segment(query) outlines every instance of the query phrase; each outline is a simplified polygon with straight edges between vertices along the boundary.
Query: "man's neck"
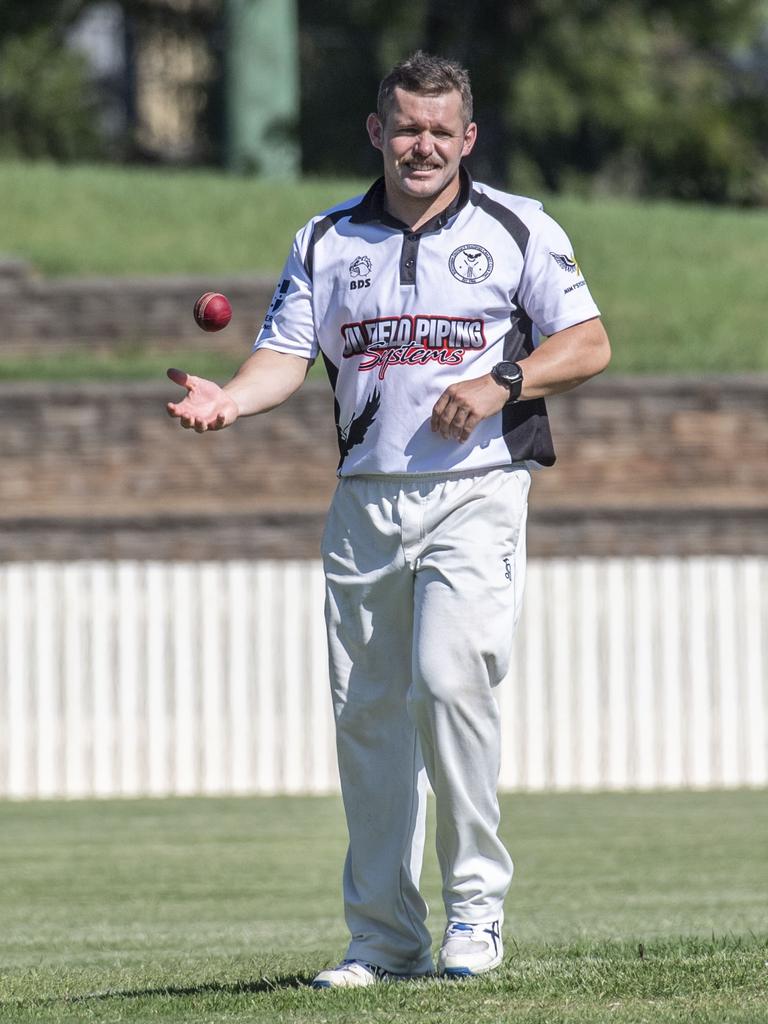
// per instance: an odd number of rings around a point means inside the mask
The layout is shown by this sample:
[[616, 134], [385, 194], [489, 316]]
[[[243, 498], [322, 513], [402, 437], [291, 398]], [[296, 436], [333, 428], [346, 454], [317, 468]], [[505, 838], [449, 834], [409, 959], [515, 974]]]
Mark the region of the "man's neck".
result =
[[424, 199], [416, 197], [411, 198], [401, 192], [396, 192], [385, 184], [386, 195], [385, 202], [385, 208], [390, 215], [403, 222], [413, 231], [417, 231], [448, 207], [460, 192], [460, 177], [458, 173], [451, 183], [437, 195]]

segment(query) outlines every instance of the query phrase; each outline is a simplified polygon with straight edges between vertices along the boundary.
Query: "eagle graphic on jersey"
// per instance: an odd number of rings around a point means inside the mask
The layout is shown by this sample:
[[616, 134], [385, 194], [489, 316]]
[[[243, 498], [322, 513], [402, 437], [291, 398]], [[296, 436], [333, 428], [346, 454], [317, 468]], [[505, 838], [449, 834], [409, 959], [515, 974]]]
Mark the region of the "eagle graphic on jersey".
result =
[[573, 256], [574, 255], [569, 256], [564, 254], [559, 254], [551, 251], [550, 254], [555, 261], [559, 268], [569, 273], [581, 274], [579, 265]]
[[464, 256], [469, 264], [468, 272], [468, 276], [473, 276], [477, 262], [483, 254], [480, 252], [472, 252], [468, 250], [464, 250]]
[[375, 388], [368, 398], [359, 416], [353, 416], [345, 428], [340, 427], [337, 421], [337, 432], [340, 455], [339, 468], [343, 462], [351, 448], [363, 441], [369, 428], [374, 421], [380, 405], [381, 397], [379, 390]]

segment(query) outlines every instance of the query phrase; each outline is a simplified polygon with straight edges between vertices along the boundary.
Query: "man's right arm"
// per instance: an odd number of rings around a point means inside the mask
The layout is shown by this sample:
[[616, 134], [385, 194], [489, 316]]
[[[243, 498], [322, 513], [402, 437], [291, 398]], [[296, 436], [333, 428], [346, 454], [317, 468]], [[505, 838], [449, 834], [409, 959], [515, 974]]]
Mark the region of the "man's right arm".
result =
[[303, 383], [311, 363], [309, 359], [264, 348], [260, 348], [247, 359], [229, 382], [222, 387], [212, 381], [190, 375], [184, 371], [172, 369], [168, 371], [169, 378], [187, 390], [187, 396], [179, 402], [167, 402], [167, 410], [170, 416], [179, 420], [182, 427], [201, 433], [227, 427], [240, 417], [269, 411], [288, 399]]

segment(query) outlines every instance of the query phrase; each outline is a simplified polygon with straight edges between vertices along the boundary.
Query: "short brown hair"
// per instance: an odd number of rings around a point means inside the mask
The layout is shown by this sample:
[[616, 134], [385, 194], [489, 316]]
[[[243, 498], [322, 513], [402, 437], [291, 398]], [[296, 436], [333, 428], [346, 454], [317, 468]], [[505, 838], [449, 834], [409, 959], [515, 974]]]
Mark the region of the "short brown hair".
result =
[[396, 64], [380, 83], [377, 104], [377, 113], [383, 123], [391, 106], [395, 88], [422, 95], [435, 96], [456, 90], [460, 93], [462, 105], [462, 114], [465, 127], [471, 122], [473, 113], [473, 102], [469, 74], [458, 62], [429, 54], [420, 50]]

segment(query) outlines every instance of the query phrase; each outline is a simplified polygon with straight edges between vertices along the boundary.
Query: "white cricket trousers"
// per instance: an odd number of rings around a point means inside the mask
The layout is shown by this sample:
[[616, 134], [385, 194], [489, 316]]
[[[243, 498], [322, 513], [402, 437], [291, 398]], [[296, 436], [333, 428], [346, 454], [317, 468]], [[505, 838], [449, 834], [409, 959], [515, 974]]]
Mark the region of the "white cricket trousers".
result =
[[445, 911], [449, 920], [476, 923], [500, 918], [512, 874], [512, 861], [498, 837], [499, 812], [497, 786], [500, 763], [499, 711], [492, 690], [508, 672], [513, 635], [521, 607], [525, 570], [525, 524], [530, 475], [525, 467], [513, 466], [472, 473], [393, 477], [377, 476], [341, 478], [334, 496], [323, 539], [330, 670], [341, 786], [350, 838], [343, 881], [346, 921], [352, 937], [347, 954], [397, 973], [423, 972], [432, 968], [431, 937], [426, 927], [427, 907], [418, 890], [425, 838], [427, 777], [436, 797], [436, 849], [442, 876]]

